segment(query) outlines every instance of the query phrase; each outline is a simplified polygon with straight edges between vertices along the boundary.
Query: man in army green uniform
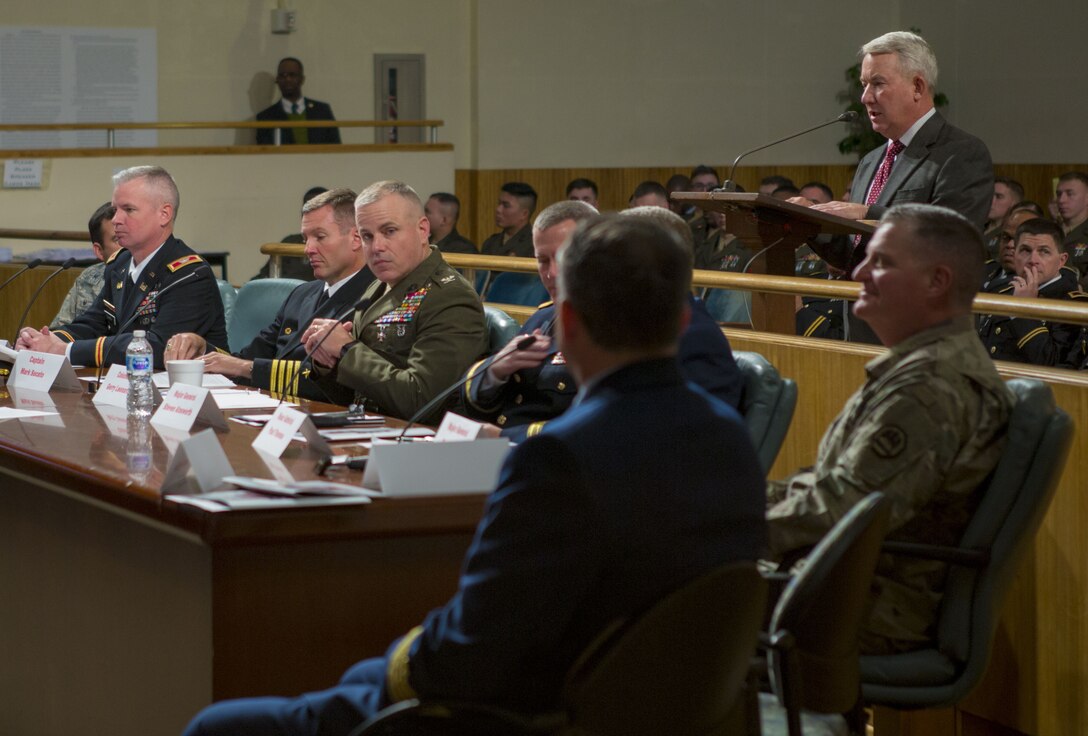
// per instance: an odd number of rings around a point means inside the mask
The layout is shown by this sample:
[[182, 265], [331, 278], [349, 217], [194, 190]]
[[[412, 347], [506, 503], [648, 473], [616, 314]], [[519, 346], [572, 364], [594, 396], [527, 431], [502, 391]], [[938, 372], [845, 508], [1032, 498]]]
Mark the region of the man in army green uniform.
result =
[[533, 257], [533, 251], [530, 221], [537, 204], [537, 192], [529, 185], [522, 182], [508, 182], [502, 185], [495, 211], [495, 224], [500, 231], [487, 238], [481, 245], [480, 251], [483, 255]]
[[[430, 229], [420, 198], [410, 186], [393, 180], [372, 184], [360, 194], [355, 203], [356, 221], [366, 260], [377, 280], [368, 288], [352, 323], [338, 323], [333, 320], [315, 320], [303, 335], [303, 341], [318, 367], [328, 371], [322, 382], [338, 382], [355, 391], [356, 403], [390, 416], [408, 418], [462, 375], [471, 363], [487, 351], [487, 336], [482, 305], [471, 285], [442, 259], [441, 253], [429, 243]], [[440, 418], [438, 410], [426, 420]]]
[[72, 285], [51, 325], [56, 326], [70, 323], [80, 314], [91, 306], [103, 287], [106, 266], [120, 249], [115, 236], [112, 220], [115, 210], [110, 202], [106, 202], [95, 211], [88, 223], [88, 229], [93, 249], [99, 262], [85, 268]]
[[[853, 276], [863, 286], [854, 309], [890, 350], [866, 365], [867, 382], [853, 395], [822, 439], [814, 467], [768, 485], [768, 516], [771, 552], [777, 557], [813, 545], [865, 495], [878, 489], [892, 500], [890, 539], [955, 545], [977, 506], [979, 488], [1004, 450], [1012, 398], [974, 332], [970, 311], [985, 256], [980, 233], [968, 220], [953, 211], [931, 205], [907, 204], [889, 209]], [[860, 640], [865, 653], [907, 652], [930, 643], [946, 572], [944, 564], [884, 554], [877, 567], [874, 608]]]
[[479, 253], [474, 243], [463, 236], [457, 229], [461, 205], [459, 199], [453, 194], [446, 192], [437, 192], [430, 196], [425, 205], [425, 214], [430, 224], [431, 232], [431, 240], [442, 253], [457, 253], [475, 255]]
[[1077, 171], [1065, 173], [1060, 177], [1056, 193], [1058, 209], [1062, 219], [1064, 230], [1064, 244], [1069, 255], [1069, 265], [1077, 270], [1081, 286], [1088, 285], [1088, 173]]
[[[1015, 234], [1014, 275], [998, 292], [1017, 297], [1058, 299], [1088, 304], [1088, 294], [1081, 290], [1074, 270], [1067, 267], [1068, 253], [1062, 243], [1063, 233], [1057, 224], [1041, 218], [1032, 218], [1020, 225]], [[1078, 325], [1002, 315], [987, 315], [980, 323], [979, 334], [992, 358], [1045, 366], [1078, 368], [1087, 356], [1082, 328]]]

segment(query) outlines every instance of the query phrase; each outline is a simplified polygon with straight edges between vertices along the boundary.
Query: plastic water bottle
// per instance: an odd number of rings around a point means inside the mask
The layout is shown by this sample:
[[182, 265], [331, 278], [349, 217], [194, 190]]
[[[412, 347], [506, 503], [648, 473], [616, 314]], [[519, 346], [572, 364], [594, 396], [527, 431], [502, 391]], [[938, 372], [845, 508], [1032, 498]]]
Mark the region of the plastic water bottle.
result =
[[127, 398], [127, 409], [130, 415], [141, 416], [150, 416], [154, 408], [153, 383], [153, 352], [144, 330], [135, 330], [128, 346], [125, 363], [129, 386]]

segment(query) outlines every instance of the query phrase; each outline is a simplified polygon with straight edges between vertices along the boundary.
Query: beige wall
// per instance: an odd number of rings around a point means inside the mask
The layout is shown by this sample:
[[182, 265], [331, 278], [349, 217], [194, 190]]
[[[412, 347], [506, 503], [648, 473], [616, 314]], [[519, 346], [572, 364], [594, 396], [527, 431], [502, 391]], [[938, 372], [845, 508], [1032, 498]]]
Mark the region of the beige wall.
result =
[[[344, 186], [358, 190], [370, 182], [391, 177], [407, 181], [423, 193], [453, 189], [453, 154], [449, 151], [419, 153], [353, 153], [264, 156], [257, 155], [165, 156], [158, 163], [166, 167], [176, 180], [182, 198], [174, 233], [197, 251], [231, 251], [229, 263], [231, 281], [238, 285], [253, 276], [264, 262], [258, 246], [299, 231], [301, 197], [307, 188], [319, 183], [330, 188]], [[122, 168], [149, 162], [144, 159], [120, 155], [107, 158], [64, 158], [51, 161], [46, 190], [2, 190], [0, 197], [3, 226], [13, 228], [71, 230], [85, 229], [88, 216], [111, 195], [111, 174]], [[73, 247], [78, 244], [6, 241], [1, 244], [18, 252], [44, 247]]]

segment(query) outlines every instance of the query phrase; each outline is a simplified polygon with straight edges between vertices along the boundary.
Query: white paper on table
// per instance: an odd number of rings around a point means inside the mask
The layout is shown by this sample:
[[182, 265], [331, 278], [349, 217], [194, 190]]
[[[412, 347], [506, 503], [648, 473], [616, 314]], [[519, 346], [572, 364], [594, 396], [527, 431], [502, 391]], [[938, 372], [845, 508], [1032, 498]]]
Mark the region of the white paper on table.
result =
[[[225, 376], [218, 374], [204, 374], [202, 380], [202, 387], [207, 388], [229, 388], [237, 386], [232, 380]], [[153, 374], [153, 381], [155, 386], [161, 389], [170, 388], [169, 377], [167, 371], [159, 372]]]
[[[212, 390], [212, 396], [219, 408], [225, 410], [274, 408], [281, 404], [280, 400], [253, 390], [238, 389], [234, 390], [222, 389]], [[288, 400], [283, 402], [283, 406], [297, 406], [295, 402]]]
[[[369, 446], [369, 441], [373, 439], [394, 439], [401, 435], [402, 430], [398, 428], [380, 427], [370, 428], [337, 428], [319, 429], [318, 433], [326, 440], [330, 442], [363, 441], [363, 446]], [[404, 437], [420, 438], [434, 436], [434, 430], [424, 427], [415, 427], [408, 429]], [[294, 439], [300, 441], [305, 439], [300, 435], [296, 435]]]
[[37, 411], [17, 409], [6, 407], [0, 407], [0, 421], [11, 419], [17, 419], [57, 415], [57, 412], [43, 411]]

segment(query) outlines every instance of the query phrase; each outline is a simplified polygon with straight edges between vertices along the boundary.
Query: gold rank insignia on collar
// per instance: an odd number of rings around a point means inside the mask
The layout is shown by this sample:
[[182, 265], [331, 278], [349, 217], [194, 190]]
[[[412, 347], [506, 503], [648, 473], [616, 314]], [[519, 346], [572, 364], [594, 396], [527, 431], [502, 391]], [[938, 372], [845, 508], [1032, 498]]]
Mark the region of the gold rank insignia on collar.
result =
[[175, 272], [181, 268], [196, 263], [202, 262], [202, 258], [198, 255], [192, 254], [178, 259], [168, 264], [167, 267], [171, 272]]

